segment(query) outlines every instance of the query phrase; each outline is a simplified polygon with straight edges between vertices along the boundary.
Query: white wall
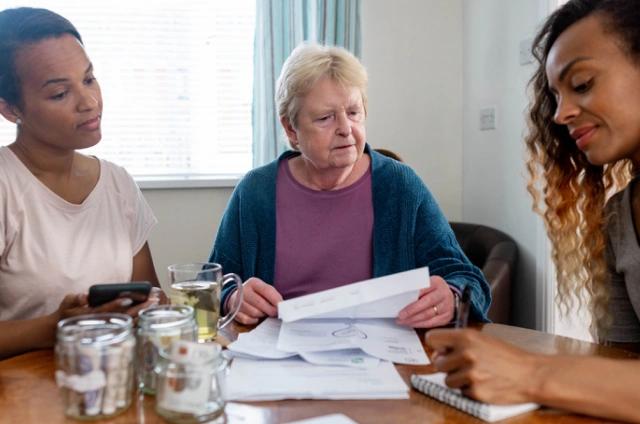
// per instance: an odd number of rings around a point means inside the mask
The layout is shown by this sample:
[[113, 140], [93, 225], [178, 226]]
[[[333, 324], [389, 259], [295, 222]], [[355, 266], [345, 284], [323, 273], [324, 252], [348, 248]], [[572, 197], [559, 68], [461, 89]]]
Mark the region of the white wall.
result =
[[149, 242], [157, 274], [162, 284], [168, 281], [167, 266], [173, 263], [196, 262], [207, 261], [218, 226], [233, 188], [212, 188], [210, 189], [197, 189], [143, 190], [144, 195], [154, 212], [159, 222], [152, 232]]
[[[368, 140], [376, 147], [385, 147], [398, 152], [419, 174], [427, 183], [449, 219], [460, 219], [462, 210], [462, 4], [461, 0], [431, 0], [427, 2], [412, 0], [367, 0], [362, 2], [363, 61], [370, 74], [369, 97]], [[165, 282], [167, 278], [167, 267], [170, 263], [207, 260], [218, 225], [232, 189], [213, 189], [143, 190], [144, 194], [159, 219], [159, 224], [151, 235], [150, 244], [159, 278]]]
[[363, 43], [362, 60], [368, 71], [370, 79], [369, 94], [368, 140], [375, 147], [385, 147], [397, 152], [412, 166], [427, 184], [450, 220], [459, 220], [462, 215], [462, 37], [462, 0], [367, 0], [362, 2], [362, 33]]
[[[463, 6], [464, 29], [463, 194], [463, 220], [496, 227], [513, 236], [519, 245], [520, 261], [515, 290], [515, 303], [512, 310], [517, 324], [530, 327], [544, 328], [545, 302], [543, 275], [546, 264], [546, 239], [541, 236], [541, 221], [531, 210], [531, 199], [526, 190], [527, 177], [524, 163], [525, 153], [523, 137], [525, 132], [525, 111], [528, 101], [525, 88], [534, 69], [532, 64], [523, 66], [519, 64], [519, 42], [533, 36], [547, 9], [548, 0], [465, 0]], [[495, 106], [497, 110], [497, 130], [479, 131], [479, 110], [487, 106]]]

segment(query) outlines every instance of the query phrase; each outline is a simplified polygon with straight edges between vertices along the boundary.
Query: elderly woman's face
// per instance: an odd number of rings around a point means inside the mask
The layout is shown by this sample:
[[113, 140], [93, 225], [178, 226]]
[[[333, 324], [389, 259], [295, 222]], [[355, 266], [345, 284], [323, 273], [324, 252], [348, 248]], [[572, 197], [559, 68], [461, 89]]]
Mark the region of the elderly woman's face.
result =
[[303, 156], [313, 164], [313, 168], [320, 170], [330, 168], [342, 168], [352, 166], [361, 158], [364, 151], [365, 141], [365, 113], [360, 89], [353, 87], [344, 87], [338, 83], [328, 78], [321, 78], [301, 101], [301, 107], [298, 114], [296, 129], [285, 123], [285, 129], [292, 144], [296, 144]]

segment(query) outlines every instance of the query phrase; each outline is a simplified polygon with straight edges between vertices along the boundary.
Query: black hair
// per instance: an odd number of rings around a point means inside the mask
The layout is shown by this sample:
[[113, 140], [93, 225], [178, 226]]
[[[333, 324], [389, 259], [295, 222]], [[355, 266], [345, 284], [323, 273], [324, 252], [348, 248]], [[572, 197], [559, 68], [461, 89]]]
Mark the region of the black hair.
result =
[[552, 46], [558, 37], [570, 26], [580, 20], [594, 14], [602, 16], [605, 30], [617, 35], [620, 39], [623, 50], [635, 60], [640, 60], [640, 0], [570, 0], [549, 17], [539, 32], [533, 43], [533, 53], [539, 62], [544, 63]]
[[79, 33], [72, 23], [65, 18], [47, 9], [37, 8], [21, 7], [0, 11], [0, 98], [12, 105], [20, 105], [21, 99], [20, 80], [15, 67], [15, 57], [21, 47], [49, 38], [56, 38], [68, 34], [72, 35], [82, 44], [82, 39]]

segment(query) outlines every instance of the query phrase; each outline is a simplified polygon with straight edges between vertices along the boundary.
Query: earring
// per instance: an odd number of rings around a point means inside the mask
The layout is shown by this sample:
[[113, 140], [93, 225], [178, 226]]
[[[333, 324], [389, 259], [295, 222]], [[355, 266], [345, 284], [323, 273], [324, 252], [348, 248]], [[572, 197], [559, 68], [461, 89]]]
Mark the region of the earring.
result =
[[22, 124], [22, 120], [19, 118], [17, 118], [16, 123], [17, 126], [21, 126]]

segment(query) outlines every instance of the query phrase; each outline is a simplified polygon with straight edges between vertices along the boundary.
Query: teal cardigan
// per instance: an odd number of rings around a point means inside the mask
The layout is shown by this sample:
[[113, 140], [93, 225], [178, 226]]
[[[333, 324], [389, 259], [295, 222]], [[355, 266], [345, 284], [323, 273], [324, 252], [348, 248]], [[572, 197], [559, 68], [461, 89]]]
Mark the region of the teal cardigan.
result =
[[[373, 278], [427, 266], [431, 275], [438, 275], [461, 291], [468, 285], [471, 289], [471, 304], [470, 319], [477, 321], [488, 321], [486, 313], [490, 304], [491, 296], [489, 286], [480, 270], [471, 263], [462, 251], [451, 228], [428, 189], [417, 175], [409, 166], [377, 153], [367, 146], [365, 151], [371, 156], [374, 219], [373, 242]], [[224, 272], [236, 273], [245, 281], [251, 277], [257, 277], [269, 284], [273, 284], [276, 240], [276, 179], [279, 162], [300, 153], [287, 150], [275, 161], [251, 171], [239, 182], [232, 195], [221, 222], [209, 261], [222, 264]], [[222, 292], [222, 306], [233, 289], [232, 287]]]

